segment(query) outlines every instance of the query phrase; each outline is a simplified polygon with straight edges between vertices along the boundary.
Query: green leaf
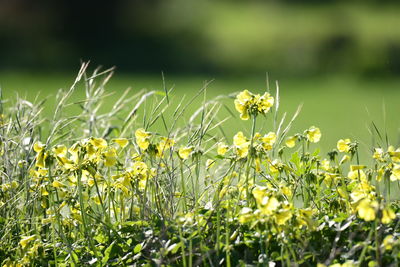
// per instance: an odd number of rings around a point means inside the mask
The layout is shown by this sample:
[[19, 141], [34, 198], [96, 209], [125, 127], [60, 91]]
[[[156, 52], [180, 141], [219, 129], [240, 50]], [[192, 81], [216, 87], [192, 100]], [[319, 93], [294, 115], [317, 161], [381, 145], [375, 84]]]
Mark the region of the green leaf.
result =
[[176, 243], [171, 245], [167, 248], [167, 252], [172, 254], [172, 255], [177, 253], [182, 244], [180, 243]]
[[136, 254], [140, 253], [140, 252], [142, 248], [142, 244], [141, 243], [137, 244], [134, 248], [134, 253]]
[[110, 245], [104, 252], [104, 256], [102, 260], [102, 264], [105, 265], [108, 261], [110, 258], [111, 257], [113, 256], [113, 252], [115, 251], [114, 249], [115, 241], [113, 241]]

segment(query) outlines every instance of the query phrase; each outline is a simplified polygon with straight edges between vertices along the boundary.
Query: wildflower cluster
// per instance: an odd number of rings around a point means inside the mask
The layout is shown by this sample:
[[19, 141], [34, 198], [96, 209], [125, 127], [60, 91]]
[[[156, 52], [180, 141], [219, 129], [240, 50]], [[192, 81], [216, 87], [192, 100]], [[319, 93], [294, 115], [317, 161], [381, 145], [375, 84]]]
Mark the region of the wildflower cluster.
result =
[[252, 116], [257, 116], [257, 114], [266, 114], [274, 104], [274, 98], [270, 94], [266, 92], [262, 96], [258, 94], [252, 94], [249, 90], [245, 90], [239, 94], [238, 94], [234, 102], [236, 110], [240, 113], [240, 118], [243, 120], [248, 120]]
[[[288, 136], [290, 126], [274, 128], [274, 124], [256, 128], [257, 114], [267, 114], [275, 100], [269, 93], [255, 95], [246, 90], [237, 95], [234, 105], [243, 120], [253, 117], [252, 129], [239, 129], [232, 137], [220, 136], [210, 130], [220, 125], [213, 110], [204, 105], [203, 121], [198, 124], [190, 123], [162, 134], [151, 127], [160, 116], [156, 111], [143, 123], [130, 123], [130, 115], [116, 131], [109, 131], [111, 123], [104, 128], [94, 125], [80, 137], [67, 134], [78, 132], [81, 125], [72, 126], [69, 132], [43, 138], [35, 128], [29, 128], [34, 119], [29, 117], [18, 122], [26, 132], [7, 126], [15, 122], [2, 115], [0, 150], [5, 155], [1, 164], [0, 209], [0, 229], [3, 235], [0, 241], [0, 261], [3, 266], [53, 265], [98, 266], [154, 265], [177, 266], [207, 265], [214, 266], [268, 265], [291, 266], [303, 265], [318, 266], [384, 266], [400, 260], [399, 217], [400, 206], [393, 189], [400, 179], [400, 149], [391, 146], [374, 148], [370, 159], [373, 163], [371, 168], [359, 161], [359, 143], [342, 138], [326, 156], [320, 153], [316, 145], [322, 138], [321, 130], [314, 126]], [[166, 95], [155, 108], [168, 104]], [[80, 120], [85, 120], [89, 106], [84, 110]], [[169, 127], [162, 117], [164, 128]]]

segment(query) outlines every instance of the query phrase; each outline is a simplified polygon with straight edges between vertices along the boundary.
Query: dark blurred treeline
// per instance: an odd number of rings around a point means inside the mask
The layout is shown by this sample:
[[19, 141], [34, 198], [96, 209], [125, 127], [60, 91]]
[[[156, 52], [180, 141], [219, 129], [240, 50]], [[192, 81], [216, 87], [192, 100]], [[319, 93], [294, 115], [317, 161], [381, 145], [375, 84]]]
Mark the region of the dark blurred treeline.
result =
[[395, 0], [325, 1], [310, 0], [262, 1], [160, 0], [119, 0], [109, 1], [47, 0], [43, 1], [21, 0], [0, 0], [0, 70], [74, 70], [82, 59], [109, 67], [116, 65], [121, 71], [182, 73], [245, 74], [264, 71], [304, 75], [337, 72], [349, 72], [364, 75], [400, 75], [400, 7]]

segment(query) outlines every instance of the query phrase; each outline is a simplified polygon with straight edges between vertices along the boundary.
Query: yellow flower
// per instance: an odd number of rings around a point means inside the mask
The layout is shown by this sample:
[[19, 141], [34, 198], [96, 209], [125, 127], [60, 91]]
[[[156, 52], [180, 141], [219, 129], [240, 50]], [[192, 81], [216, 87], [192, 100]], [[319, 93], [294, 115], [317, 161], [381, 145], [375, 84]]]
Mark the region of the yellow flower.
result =
[[289, 198], [292, 197], [293, 194], [290, 188], [286, 186], [283, 186], [281, 189], [282, 194]]
[[273, 212], [277, 210], [280, 204], [278, 200], [274, 197], [270, 197], [267, 196], [263, 198], [260, 209], [261, 213], [265, 215], [269, 215], [273, 214]]
[[321, 137], [321, 133], [320, 129], [314, 126], [311, 126], [307, 131], [307, 138], [310, 142], [315, 143], [319, 142]]
[[45, 169], [46, 160], [48, 156], [48, 152], [46, 152], [43, 150], [39, 152], [36, 157], [36, 162], [35, 166], [40, 168], [41, 169]]
[[54, 180], [52, 184], [53, 187], [58, 188], [65, 187], [65, 185], [59, 181], [58, 180]]
[[233, 143], [236, 149], [236, 152], [239, 157], [242, 158], [246, 157], [248, 154], [248, 153], [250, 142], [247, 141], [247, 139], [241, 131], [240, 130], [233, 138]]
[[349, 139], [340, 139], [337, 143], [337, 149], [341, 152], [349, 152], [350, 148], [350, 146], [351, 140]]
[[296, 136], [292, 136], [288, 137], [285, 143], [287, 147], [292, 148], [295, 146], [297, 138]]
[[114, 138], [116, 139], [112, 139], [112, 143], [113, 142], [117, 144], [122, 148], [126, 147], [127, 146], [129, 142], [128, 139], [124, 138]]
[[382, 148], [374, 148], [374, 151], [373, 158], [378, 160], [382, 160], [383, 158], [383, 156], [384, 152]]
[[393, 164], [393, 167], [391, 173], [390, 180], [393, 181], [400, 180], [400, 165], [398, 164]]
[[364, 165], [350, 165], [350, 167], [351, 171], [355, 171], [364, 169], [367, 167]]
[[175, 141], [173, 139], [165, 137], [161, 137], [161, 141], [157, 144], [157, 156], [161, 157], [165, 151], [172, 147], [175, 143]]
[[382, 220], [381, 220], [383, 224], [388, 224], [392, 222], [392, 220], [396, 218], [396, 216], [392, 209], [389, 207], [385, 207], [382, 212]]
[[261, 97], [256, 96], [257, 102], [258, 111], [261, 113], [267, 113], [273, 105], [274, 103], [274, 99], [269, 93], [265, 92]]
[[265, 136], [261, 138], [262, 142], [262, 145], [265, 150], [267, 150], [267, 151], [272, 149], [272, 145], [276, 142], [276, 134], [273, 132], [269, 132], [268, 134], [264, 135]]
[[269, 167], [269, 171], [270, 169], [271, 173], [275, 174], [279, 173], [279, 171], [283, 168], [283, 164], [278, 160], [276, 159], [271, 162], [270, 161]]
[[219, 142], [218, 145], [217, 151], [218, 155], [224, 156], [226, 153], [229, 147], [224, 143], [223, 142]]
[[253, 217], [254, 217], [252, 209], [247, 207], [243, 207], [240, 212], [239, 215], [239, 222], [240, 224], [244, 224], [249, 222], [252, 221]]
[[383, 240], [383, 245], [386, 251], [387, 250], [392, 250], [393, 246], [395, 243], [395, 241], [393, 235], [387, 235]]
[[52, 149], [53, 152], [55, 156], [62, 158], [65, 158], [67, 154], [67, 147], [64, 145], [58, 145]]
[[117, 161], [117, 154], [115, 149], [114, 148], [110, 148], [112, 149], [109, 149], [104, 153], [103, 154], [105, 160], [104, 163], [105, 166], [110, 167], [115, 165]]
[[236, 110], [240, 113], [240, 118], [243, 120], [248, 120], [251, 114], [256, 115], [257, 113], [261, 113], [266, 114], [274, 104], [274, 98], [268, 93], [264, 93], [261, 97], [259, 94], [255, 95], [248, 91], [249, 90], [245, 90], [238, 94], [234, 102]]
[[362, 180], [366, 180], [366, 175], [363, 170], [351, 170], [348, 174], [348, 178], [351, 179], [355, 180], [358, 179]]
[[400, 148], [399, 148], [395, 150], [393, 146], [389, 146], [388, 151], [389, 154], [393, 162], [400, 162]]
[[45, 162], [48, 155], [45, 150], [45, 148], [46, 146], [40, 142], [36, 142], [33, 147], [34, 151], [37, 153], [36, 157], [36, 161], [35, 165], [36, 167], [45, 168]]
[[41, 195], [44, 196], [48, 196], [49, 194], [49, 193], [43, 185], [41, 188], [40, 186]]
[[384, 168], [381, 168], [377, 170], [376, 180], [379, 181], [381, 181], [384, 176], [385, 172]]
[[314, 211], [310, 209], [299, 209], [298, 212], [299, 212], [297, 218], [296, 216], [296, 220], [298, 224], [300, 227], [305, 226], [310, 228], [314, 228], [315, 227], [315, 223], [312, 218], [313, 216]]
[[32, 235], [30, 236], [22, 237], [22, 238], [19, 243], [20, 243], [20, 244], [23, 250], [24, 249], [25, 249], [30, 242], [36, 240], [36, 235]]
[[107, 147], [107, 141], [102, 138], [90, 138], [89, 142], [97, 149], [102, 149]]
[[266, 195], [266, 189], [267, 189], [266, 187], [256, 186], [252, 191], [252, 193], [254, 197], [255, 198], [257, 203], [261, 204], [263, 200]]
[[134, 162], [131, 168], [132, 172], [132, 174], [136, 176], [140, 176], [145, 178], [147, 177], [148, 165], [147, 167], [146, 163], [139, 161], [135, 161], [137, 162]]
[[81, 147], [79, 143], [76, 143], [72, 145], [68, 150], [68, 151], [71, 155], [70, 159], [76, 164], [78, 164], [79, 160], [79, 153], [80, 147]]
[[87, 181], [88, 186], [91, 187], [95, 185], [95, 180], [93, 178], [89, 178]]
[[190, 155], [193, 150], [193, 147], [183, 147], [178, 150], [178, 154], [180, 158], [184, 160], [188, 159]]
[[375, 220], [376, 216], [376, 208], [378, 205], [379, 204], [375, 201], [372, 201], [366, 198], [362, 200], [361, 200], [357, 207], [358, 216], [366, 221], [371, 221]]
[[330, 170], [330, 161], [326, 159], [325, 159], [321, 161], [321, 168], [326, 171]]
[[290, 210], [287, 210], [279, 212], [275, 215], [275, 220], [277, 224], [278, 225], [282, 225], [286, 223], [286, 222], [292, 218], [292, 212]]
[[248, 90], [245, 90], [240, 93], [237, 96], [234, 102], [236, 110], [240, 113], [240, 118], [243, 120], [248, 120], [249, 118], [249, 110], [253, 96], [252, 95]]
[[349, 161], [351, 160], [349, 159], [351, 159], [349, 155], [344, 155], [341, 160], [340, 159], [339, 165], [341, 165]]
[[33, 147], [34, 151], [37, 153], [38, 153], [44, 150], [45, 146], [44, 144], [39, 141], [35, 143]]
[[374, 193], [374, 186], [370, 185], [368, 181], [366, 180], [361, 180], [357, 185], [357, 186], [353, 188], [351, 193], [350, 195], [353, 201], [353, 202], [357, 202], [362, 199], [364, 198], [368, 198], [373, 197]]
[[151, 136], [151, 134], [147, 132], [142, 128], [135, 130], [135, 136], [137, 145], [143, 150], [146, 150], [148, 147], [150, 143], [149, 140]]

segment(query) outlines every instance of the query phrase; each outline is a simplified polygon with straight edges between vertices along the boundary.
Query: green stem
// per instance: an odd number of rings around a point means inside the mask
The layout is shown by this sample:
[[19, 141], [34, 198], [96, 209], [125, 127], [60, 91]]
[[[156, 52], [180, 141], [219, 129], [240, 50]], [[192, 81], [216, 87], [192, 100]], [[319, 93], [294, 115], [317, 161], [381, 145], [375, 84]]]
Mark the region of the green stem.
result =
[[[255, 133], [256, 123], [256, 115], [253, 115], [252, 126], [251, 138], [250, 143], [250, 147], [248, 153], [247, 165], [246, 170], [246, 186], [247, 198], [249, 201], [249, 179], [250, 169], [253, 153], [253, 141]], [[255, 183], [255, 176], [253, 179], [253, 183]]]
[[183, 237], [182, 231], [181, 227], [179, 227], [179, 231], [181, 246], [182, 257], [182, 261], [183, 267], [186, 267], [187, 265], [186, 259], [185, 244]]
[[362, 266], [363, 261], [366, 253], [367, 247], [368, 249], [368, 244], [366, 243], [370, 242], [370, 238], [371, 239], [373, 234], [375, 230], [374, 228], [371, 228], [367, 238], [365, 242], [364, 246], [358, 261], [358, 266]]
[[87, 218], [86, 216], [84, 202], [82, 189], [81, 172], [79, 169], [76, 173], [77, 177], [78, 185], [78, 191], [79, 199], [80, 209], [82, 220], [83, 227], [85, 235], [86, 235], [89, 246], [92, 250], [97, 258], [97, 252], [94, 246], [91, 238], [91, 234], [89, 233], [88, 228]]
[[181, 201], [183, 196], [183, 209], [186, 214], [187, 210], [186, 195], [185, 178], [184, 180], [183, 164], [183, 160], [180, 160], [180, 166], [181, 180], [182, 196], [181, 195], [180, 199]]

